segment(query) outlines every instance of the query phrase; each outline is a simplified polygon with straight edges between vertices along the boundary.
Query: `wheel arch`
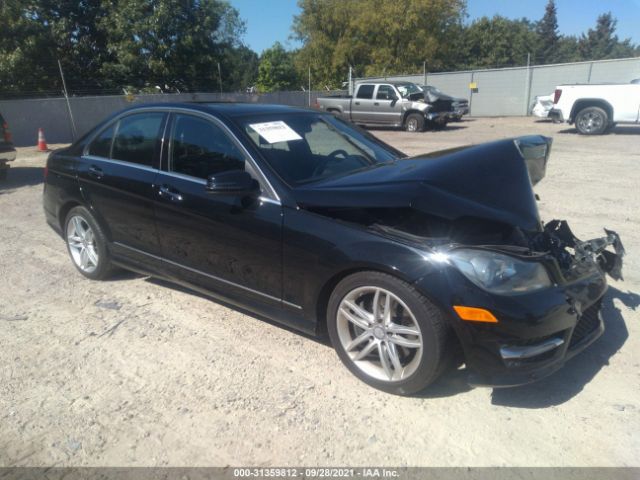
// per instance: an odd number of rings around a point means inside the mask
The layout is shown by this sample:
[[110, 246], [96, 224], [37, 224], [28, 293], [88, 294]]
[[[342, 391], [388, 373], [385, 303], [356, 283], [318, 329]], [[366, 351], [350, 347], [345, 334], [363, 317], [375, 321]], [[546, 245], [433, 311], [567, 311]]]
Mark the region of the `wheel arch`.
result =
[[609, 122], [613, 122], [613, 117], [614, 111], [612, 105], [604, 99], [594, 98], [587, 98], [583, 99], [580, 99], [575, 102], [571, 110], [569, 118], [569, 123], [573, 123], [577, 114], [585, 108], [592, 107], [598, 107], [603, 109], [607, 113]]
[[425, 118], [425, 112], [415, 109], [410, 109], [405, 112], [404, 113], [402, 120], [402, 125], [404, 126], [409, 115], [414, 114], [418, 114]]
[[65, 221], [68, 214], [70, 210], [76, 207], [80, 206], [86, 208], [91, 214], [95, 220], [99, 225], [103, 231], [109, 241], [111, 241], [111, 232], [106, 223], [92, 208], [75, 199], [66, 202], [61, 206], [58, 212], [58, 219], [60, 230], [64, 237], [65, 233]]
[[406, 278], [397, 271], [382, 265], [354, 265], [339, 271], [335, 273], [323, 283], [316, 300], [316, 321], [317, 323], [316, 330], [318, 334], [326, 334], [327, 330], [326, 317], [327, 309], [330, 297], [336, 286], [345, 278], [353, 274], [361, 272], [383, 273], [395, 277], [400, 280], [412, 284], [411, 279]]

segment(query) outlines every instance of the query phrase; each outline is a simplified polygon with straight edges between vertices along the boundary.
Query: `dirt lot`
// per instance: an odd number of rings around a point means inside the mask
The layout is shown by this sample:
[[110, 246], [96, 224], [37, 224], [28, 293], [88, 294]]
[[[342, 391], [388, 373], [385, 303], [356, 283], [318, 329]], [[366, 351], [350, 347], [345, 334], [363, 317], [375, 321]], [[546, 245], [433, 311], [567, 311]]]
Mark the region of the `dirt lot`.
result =
[[351, 376], [328, 345], [157, 281], [125, 273], [107, 282], [93, 282], [80, 277], [68, 259], [64, 244], [45, 223], [41, 205], [43, 154], [22, 148], [0, 196], [0, 466], [165, 466], [253, 465], [526, 466], [640, 466], [640, 215], [640, 128], [619, 127], [609, 136], [584, 138], [563, 126], [523, 119], [470, 119], [442, 131], [414, 134], [381, 129], [373, 133], [410, 154], [530, 133], [553, 135], [555, 142], [546, 179], [537, 187], [543, 218], [567, 218], [581, 238], [600, 236], [604, 225], [619, 232], [627, 249], [625, 282], [613, 282], [605, 303], [606, 334], [556, 375], [530, 386], [501, 390], [466, 387], [463, 372], [449, 372], [420, 397], [402, 398], [375, 391]]

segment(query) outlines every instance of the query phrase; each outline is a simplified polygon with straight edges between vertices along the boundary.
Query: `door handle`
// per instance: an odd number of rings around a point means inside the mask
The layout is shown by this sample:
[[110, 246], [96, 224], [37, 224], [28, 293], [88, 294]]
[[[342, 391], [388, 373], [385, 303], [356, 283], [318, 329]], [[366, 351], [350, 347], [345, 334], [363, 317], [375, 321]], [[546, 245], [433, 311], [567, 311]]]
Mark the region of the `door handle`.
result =
[[159, 187], [159, 195], [167, 198], [172, 201], [176, 201], [178, 202], [183, 200], [183, 196], [176, 190], [172, 188], [167, 185], [163, 185]]
[[360, 102], [355, 102], [355, 105], [360, 105]]
[[97, 179], [99, 179], [103, 178], [104, 174], [101, 168], [92, 165], [92, 166], [89, 167], [88, 172], [89, 175]]
[[379, 103], [378, 102], [374, 102], [374, 106], [379, 106]]

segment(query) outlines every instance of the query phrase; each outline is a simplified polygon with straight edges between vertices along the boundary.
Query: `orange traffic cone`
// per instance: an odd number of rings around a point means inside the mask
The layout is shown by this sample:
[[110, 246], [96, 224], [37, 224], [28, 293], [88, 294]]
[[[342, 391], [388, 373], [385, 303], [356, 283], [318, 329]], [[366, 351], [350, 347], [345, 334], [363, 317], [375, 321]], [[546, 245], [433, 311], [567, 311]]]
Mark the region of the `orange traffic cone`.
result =
[[44, 134], [43, 129], [39, 127], [38, 134], [38, 151], [44, 152], [49, 151]]

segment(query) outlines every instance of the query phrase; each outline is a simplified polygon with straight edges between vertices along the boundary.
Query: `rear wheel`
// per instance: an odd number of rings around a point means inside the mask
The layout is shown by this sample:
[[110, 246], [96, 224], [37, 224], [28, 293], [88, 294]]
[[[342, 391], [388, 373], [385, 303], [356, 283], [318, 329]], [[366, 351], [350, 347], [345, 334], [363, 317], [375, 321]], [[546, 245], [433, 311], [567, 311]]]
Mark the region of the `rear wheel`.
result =
[[408, 115], [405, 121], [405, 130], [409, 132], [420, 132], [424, 130], [425, 120], [423, 116], [417, 113], [413, 113]]
[[587, 135], [598, 135], [604, 133], [609, 123], [608, 115], [602, 108], [596, 107], [588, 107], [579, 111], [576, 116], [575, 123], [577, 129], [580, 134]]
[[357, 377], [373, 387], [394, 394], [407, 395], [420, 391], [436, 379], [441, 370], [447, 334], [445, 321], [440, 310], [410, 285], [392, 276], [377, 272], [359, 272], [345, 278], [337, 285], [330, 298], [327, 313], [327, 326], [332, 343], [338, 355], [347, 368]]
[[106, 278], [111, 271], [110, 259], [105, 235], [97, 222], [85, 207], [79, 206], [71, 209], [67, 215], [65, 222], [65, 238], [69, 254], [77, 270], [86, 277], [97, 280]]

